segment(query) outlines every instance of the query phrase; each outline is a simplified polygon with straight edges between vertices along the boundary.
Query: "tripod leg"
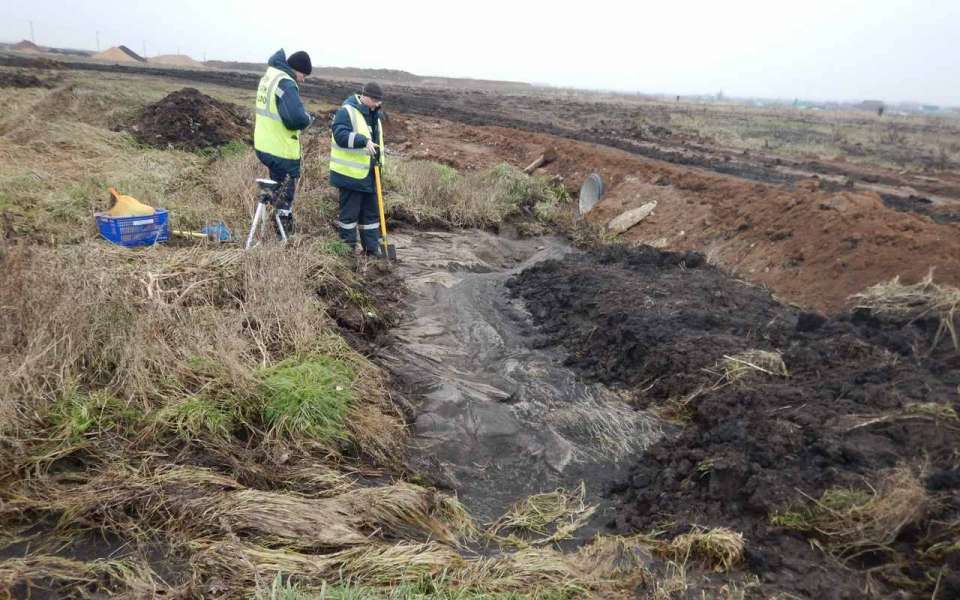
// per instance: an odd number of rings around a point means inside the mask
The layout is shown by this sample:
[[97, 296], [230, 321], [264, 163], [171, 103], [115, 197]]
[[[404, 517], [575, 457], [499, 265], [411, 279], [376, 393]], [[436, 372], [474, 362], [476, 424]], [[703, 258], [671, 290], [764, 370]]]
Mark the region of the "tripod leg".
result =
[[274, 210], [274, 216], [281, 239], [283, 243], [287, 243], [287, 237], [286, 232], [279, 214], [278, 211]]
[[265, 206], [263, 202], [258, 202], [249, 233], [246, 242], [245, 249], [249, 249], [251, 246], [256, 233], [257, 228], [261, 220], [265, 220], [264, 210]]

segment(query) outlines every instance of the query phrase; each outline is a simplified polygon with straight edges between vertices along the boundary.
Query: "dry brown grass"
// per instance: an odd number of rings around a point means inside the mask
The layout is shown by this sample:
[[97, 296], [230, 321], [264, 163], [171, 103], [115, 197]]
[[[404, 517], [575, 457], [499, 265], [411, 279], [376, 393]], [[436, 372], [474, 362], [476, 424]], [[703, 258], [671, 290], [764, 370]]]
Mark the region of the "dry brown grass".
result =
[[771, 376], [788, 377], [789, 373], [780, 353], [776, 352], [760, 350], [749, 350], [738, 354], [729, 356], [724, 356], [719, 365], [725, 382], [734, 382], [742, 379], [761, 374]]
[[[326, 313], [318, 292], [351, 287], [354, 276], [320, 245], [305, 243], [284, 247], [266, 247], [255, 252], [201, 247], [190, 249], [157, 248], [137, 253], [93, 243], [57, 249], [17, 246], [0, 249], [0, 264], [7, 275], [0, 297], [4, 317], [0, 324], [0, 386], [3, 390], [3, 413], [15, 417], [4, 422], [9, 429], [19, 422], [33, 423], [72, 390], [102, 390], [145, 411], [161, 410], [200, 396], [236, 417], [256, 407], [251, 404], [259, 389], [258, 370], [285, 357], [321, 353], [353, 365], [354, 372], [366, 374], [354, 380], [355, 398], [347, 424], [356, 443], [372, 456], [387, 461], [397, 460], [403, 435], [402, 423], [388, 399], [379, 370], [345, 344]], [[199, 428], [175, 410], [170, 419], [176, 427], [196, 435]]]
[[385, 179], [388, 190], [394, 192], [387, 195], [387, 206], [390, 212], [408, 221], [424, 225], [455, 227], [497, 227], [509, 217], [522, 214], [547, 222], [552, 222], [564, 216], [560, 206], [568, 199], [562, 188], [550, 185], [545, 181], [527, 175], [510, 165], [502, 164], [484, 171], [463, 173], [441, 164], [425, 161], [394, 161], [389, 164]]
[[649, 568], [653, 561], [651, 549], [656, 542], [649, 537], [634, 535], [632, 536], [598, 536], [590, 543], [581, 547], [572, 558], [573, 563], [584, 573], [589, 574], [601, 582], [613, 582], [624, 589], [635, 589], [641, 585], [648, 585], [655, 580]]
[[899, 467], [882, 475], [877, 486], [868, 486], [864, 489], [852, 488], [830, 488], [818, 499], [808, 498], [810, 505], [774, 515], [771, 520], [774, 524], [811, 533], [822, 540], [826, 550], [841, 560], [848, 561], [868, 553], [894, 553], [891, 547], [905, 527], [920, 522], [932, 507], [932, 501], [916, 473], [908, 467]]
[[332, 549], [371, 544], [385, 538], [434, 540], [452, 546], [460, 546], [463, 523], [460, 515], [453, 515], [442, 497], [431, 490], [403, 482], [369, 488], [353, 487], [325, 497], [307, 497], [287, 491], [265, 491], [247, 488], [232, 478], [209, 469], [193, 467], [166, 467], [151, 471], [145, 464], [138, 469], [125, 464], [115, 464], [98, 473], [39, 479], [25, 484], [18, 493], [9, 498], [0, 514], [8, 517], [24, 511], [57, 516], [64, 534], [88, 527], [151, 540], [159, 532], [186, 540], [237, 534], [267, 544], [303, 549], [315, 548]]
[[925, 278], [915, 284], [907, 285], [900, 283], [899, 277], [871, 287], [851, 297], [854, 308], [866, 309], [881, 317], [887, 316], [912, 321], [928, 318], [939, 319], [939, 325], [930, 349], [935, 349], [943, 338], [949, 334], [955, 350], [960, 351], [960, 338], [957, 331], [957, 319], [960, 314], [960, 289], [949, 286], [933, 283], [933, 269]]
[[18, 397], [55, 399], [58, 392], [72, 385], [108, 388], [126, 400], [147, 405], [150, 401], [200, 391], [215, 372], [217, 380], [242, 389], [250, 380], [250, 370], [284, 355], [310, 350], [329, 325], [314, 291], [330, 259], [307, 248], [267, 251], [245, 254], [238, 250], [178, 250], [159, 248], [137, 254], [95, 243], [53, 250], [18, 246], [4, 249], [0, 255], [8, 283], [0, 293], [5, 316], [0, 334], [5, 358], [0, 380]]
[[670, 541], [656, 546], [655, 551], [685, 565], [689, 560], [700, 560], [717, 572], [725, 572], [730, 570], [742, 560], [745, 543], [742, 534], [723, 527], [710, 529], [697, 528], [687, 533], [679, 535]]
[[426, 578], [441, 578], [449, 587], [484, 592], [522, 592], [534, 594], [544, 590], [574, 592], [585, 590], [583, 579], [561, 554], [547, 550], [526, 550], [490, 558], [466, 559], [448, 547], [432, 543], [418, 544], [404, 543], [363, 546], [325, 555], [308, 554], [234, 542], [210, 543], [196, 542], [195, 569], [218, 574], [237, 588], [252, 588], [258, 580], [270, 580], [275, 573], [282, 573], [310, 585], [317, 585], [330, 580], [339, 581], [346, 580], [373, 587], [391, 587], [401, 583], [422, 581]]
[[590, 506], [585, 503], [586, 488], [582, 481], [580, 487], [571, 491], [560, 489], [551, 492], [533, 495], [518, 502], [503, 516], [490, 526], [486, 534], [499, 543], [521, 547], [543, 545], [570, 538], [573, 533], [587, 522], [596, 510], [596, 506]]
[[83, 597], [100, 597], [104, 594], [120, 598], [146, 598], [162, 596], [173, 591], [145, 562], [126, 560], [98, 560], [86, 562], [49, 555], [38, 555], [25, 558], [16, 558], [0, 561], [0, 597], [8, 598], [21, 597], [14, 594], [23, 592], [29, 587], [19, 588], [17, 586], [42, 585], [64, 592], [71, 591], [70, 597], [83, 593]]

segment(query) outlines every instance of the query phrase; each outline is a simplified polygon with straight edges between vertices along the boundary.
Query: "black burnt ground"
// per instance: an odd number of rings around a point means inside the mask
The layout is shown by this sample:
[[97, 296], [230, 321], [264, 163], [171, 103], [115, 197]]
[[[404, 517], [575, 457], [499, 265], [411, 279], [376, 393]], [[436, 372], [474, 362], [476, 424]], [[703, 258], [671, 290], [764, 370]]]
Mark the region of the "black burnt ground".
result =
[[[861, 313], [828, 319], [780, 305], [765, 290], [739, 282], [705, 264], [702, 255], [669, 253], [644, 246], [637, 249], [614, 248], [543, 263], [520, 274], [508, 284], [530, 309], [545, 344], [560, 344], [568, 350], [567, 362], [587, 378], [634, 391], [637, 405], [668, 410], [688, 420], [677, 435], [669, 436], [635, 460], [630, 476], [612, 491], [622, 500], [614, 528], [621, 532], [648, 531], [666, 524], [670, 534], [680, 533], [695, 525], [732, 527], [747, 537], [747, 568], [759, 575], [767, 591], [782, 590], [820, 598], [862, 598], [866, 576], [853, 576], [811, 546], [801, 534], [771, 525], [770, 516], [835, 487], [863, 488], [899, 465], [917, 470], [935, 504], [922, 521], [903, 528], [890, 553], [867, 555], [849, 565], [861, 569], [886, 565], [873, 576], [881, 595], [901, 586], [930, 596], [939, 577], [940, 599], [960, 595], [960, 550], [925, 554], [936, 542], [957, 541], [960, 503], [957, 498], [960, 433], [956, 420], [920, 416], [863, 423], [885, 416], [909, 415], [919, 405], [957, 410], [960, 356], [945, 344], [927, 357], [935, 323], [885, 323]], [[790, 377], [758, 376], [721, 386], [716, 365], [723, 357], [754, 349], [781, 352]]]
[[170, 94], [156, 103], [146, 106], [138, 121], [131, 128], [133, 134], [141, 143], [162, 148], [172, 147], [184, 150], [197, 150], [221, 146], [231, 141], [249, 141], [252, 136], [252, 125], [245, 111], [237, 106], [217, 100], [192, 88], [185, 88]]
[[41, 79], [33, 75], [19, 71], [12, 72], [6, 71], [0, 71], [0, 88], [6, 87], [17, 88], [25, 88], [36, 87], [49, 88], [53, 87], [53, 83]]

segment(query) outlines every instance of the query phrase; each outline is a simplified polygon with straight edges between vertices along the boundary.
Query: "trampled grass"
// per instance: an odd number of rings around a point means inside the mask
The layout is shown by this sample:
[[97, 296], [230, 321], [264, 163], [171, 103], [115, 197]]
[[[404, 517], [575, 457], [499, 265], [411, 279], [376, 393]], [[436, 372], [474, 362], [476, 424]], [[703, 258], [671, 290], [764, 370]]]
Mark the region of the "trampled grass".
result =
[[321, 585], [318, 590], [304, 588], [278, 574], [269, 585], [262, 585], [257, 589], [256, 600], [569, 600], [576, 595], [566, 591], [550, 591], [523, 593], [517, 592], [485, 592], [449, 586], [443, 576], [435, 578], [424, 578], [419, 581], [386, 588], [370, 587], [348, 582]]

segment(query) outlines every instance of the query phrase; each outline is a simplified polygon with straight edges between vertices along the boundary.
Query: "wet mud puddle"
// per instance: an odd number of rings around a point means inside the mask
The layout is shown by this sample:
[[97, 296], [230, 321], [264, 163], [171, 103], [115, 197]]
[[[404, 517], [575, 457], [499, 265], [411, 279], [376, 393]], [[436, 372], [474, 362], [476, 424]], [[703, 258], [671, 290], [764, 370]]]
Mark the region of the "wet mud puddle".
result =
[[652, 443], [661, 433], [655, 417], [628, 407], [617, 393], [597, 384], [584, 384], [564, 365], [562, 350], [537, 348], [529, 316], [521, 301], [511, 298], [506, 280], [533, 264], [575, 251], [555, 237], [511, 240], [482, 232], [419, 232], [413, 236], [396, 236], [400, 274], [407, 288], [405, 316], [394, 332], [397, 343], [381, 352], [381, 362], [416, 389], [412, 463], [440, 486], [452, 488], [477, 520], [489, 522], [503, 514], [511, 504], [527, 495], [585, 484], [588, 503], [600, 505], [591, 525], [580, 533], [585, 536], [610, 519], [610, 503], [602, 497], [605, 489], [622, 475], [622, 459]]

